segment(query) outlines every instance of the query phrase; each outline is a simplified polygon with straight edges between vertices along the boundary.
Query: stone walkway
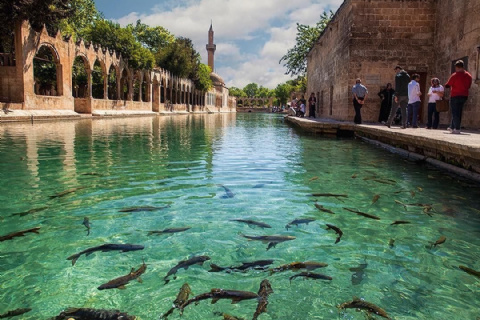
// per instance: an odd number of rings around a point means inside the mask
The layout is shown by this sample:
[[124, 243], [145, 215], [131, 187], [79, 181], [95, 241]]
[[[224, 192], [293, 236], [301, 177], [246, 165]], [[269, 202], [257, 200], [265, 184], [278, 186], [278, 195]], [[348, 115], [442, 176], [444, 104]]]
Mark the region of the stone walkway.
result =
[[19, 110], [15, 109], [6, 111], [4, 110], [0, 110], [0, 122], [5, 121], [19, 121], [44, 120], [74, 119], [80, 118], [80, 114], [73, 111], [67, 110]]

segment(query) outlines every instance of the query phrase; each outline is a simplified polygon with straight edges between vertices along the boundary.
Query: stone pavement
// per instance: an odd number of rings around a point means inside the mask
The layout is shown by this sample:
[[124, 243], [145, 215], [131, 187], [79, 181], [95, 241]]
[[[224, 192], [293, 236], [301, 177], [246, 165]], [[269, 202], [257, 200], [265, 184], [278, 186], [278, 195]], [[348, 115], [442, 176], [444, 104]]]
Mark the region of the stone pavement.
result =
[[296, 125], [309, 132], [324, 134], [337, 134], [342, 131], [349, 131], [353, 132], [358, 136], [374, 140], [424, 156], [444, 162], [476, 173], [480, 173], [480, 132], [476, 131], [464, 131], [459, 135], [451, 134], [445, 130], [428, 130], [423, 128], [413, 129], [414, 128], [402, 129], [395, 127], [389, 128], [380, 124], [367, 124], [357, 125], [352, 122], [339, 121], [328, 119], [312, 119], [286, 116], [285, 120]]

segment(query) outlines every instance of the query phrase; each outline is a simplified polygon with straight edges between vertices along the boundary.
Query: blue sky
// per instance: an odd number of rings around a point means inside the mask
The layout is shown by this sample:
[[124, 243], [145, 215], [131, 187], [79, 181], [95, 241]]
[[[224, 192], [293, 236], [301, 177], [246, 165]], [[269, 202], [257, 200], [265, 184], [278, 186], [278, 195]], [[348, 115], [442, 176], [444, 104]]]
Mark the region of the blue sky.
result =
[[139, 19], [150, 26], [161, 25], [176, 35], [192, 39], [196, 48], [202, 55], [202, 60], [206, 63], [207, 54], [205, 49], [210, 21], [213, 20], [217, 50], [215, 56], [215, 71], [222, 76], [228, 86], [243, 87], [251, 81], [273, 89], [278, 84], [291, 78], [285, 75], [285, 68], [277, 62], [295, 43], [296, 23], [313, 25], [318, 21], [322, 12], [331, 9], [335, 11], [344, 0], [154, 0], [95, 0], [98, 9], [103, 12], [106, 18], [114, 20], [123, 25], [134, 23]]

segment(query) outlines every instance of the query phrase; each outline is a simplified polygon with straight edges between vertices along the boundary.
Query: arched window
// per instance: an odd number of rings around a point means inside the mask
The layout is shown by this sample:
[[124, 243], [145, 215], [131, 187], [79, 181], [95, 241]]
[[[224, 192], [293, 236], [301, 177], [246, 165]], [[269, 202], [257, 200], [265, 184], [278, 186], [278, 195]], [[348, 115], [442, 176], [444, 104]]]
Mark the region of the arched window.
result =
[[34, 75], [35, 86], [34, 89], [35, 95], [56, 96], [61, 95], [61, 76], [59, 68], [59, 59], [57, 54], [53, 48], [47, 45], [42, 45], [36, 53], [33, 61]]
[[89, 97], [88, 79], [88, 75], [87, 70], [89, 69], [89, 65], [87, 59], [82, 56], [77, 56], [74, 61], [72, 71], [72, 96], [75, 98], [85, 98]]
[[116, 100], [118, 99], [117, 86], [117, 72], [116, 68], [112, 65], [111, 64], [108, 74], [108, 99], [112, 100]]
[[102, 65], [98, 59], [95, 62], [92, 72], [92, 97], [96, 99], [104, 99], [104, 68], [102, 68]]

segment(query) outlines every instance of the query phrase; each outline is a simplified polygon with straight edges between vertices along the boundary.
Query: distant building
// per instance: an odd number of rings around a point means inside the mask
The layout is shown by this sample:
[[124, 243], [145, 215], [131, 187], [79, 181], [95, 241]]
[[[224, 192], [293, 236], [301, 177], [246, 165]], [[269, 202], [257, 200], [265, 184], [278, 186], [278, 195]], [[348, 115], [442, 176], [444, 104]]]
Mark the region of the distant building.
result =
[[[395, 0], [345, 0], [309, 54], [307, 72], [307, 96], [313, 91], [317, 97], [318, 114], [322, 117], [343, 120], [353, 120], [354, 114], [352, 103], [351, 88], [354, 84], [356, 78], [361, 78], [363, 84], [369, 88], [369, 98], [361, 114], [365, 121], [377, 122], [381, 101], [376, 94], [389, 83], [394, 83], [394, 67], [398, 64], [404, 67], [409, 73], [420, 73], [423, 102], [420, 116], [421, 122], [426, 122], [427, 106], [426, 95], [432, 77], [437, 77], [445, 84], [452, 71], [453, 62], [459, 59], [464, 60], [474, 79], [468, 102], [464, 109], [462, 125], [472, 128], [480, 128], [480, 21], [478, 14], [480, 7], [480, 0], [411, 0], [407, 1]], [[441, 114], [442, 124], [448, 124], [451, 115]]]

